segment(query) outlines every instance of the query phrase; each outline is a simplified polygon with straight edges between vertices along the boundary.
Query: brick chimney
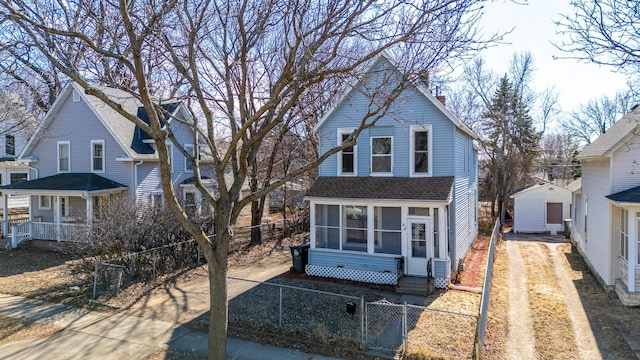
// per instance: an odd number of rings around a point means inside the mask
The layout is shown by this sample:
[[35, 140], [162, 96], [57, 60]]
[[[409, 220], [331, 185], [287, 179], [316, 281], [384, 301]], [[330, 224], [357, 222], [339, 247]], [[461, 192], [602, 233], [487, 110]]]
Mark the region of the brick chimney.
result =
[[446, 105], [446, 97], [443, 95], [436, 95], [436, 99], [442, 103], [444, 105]]

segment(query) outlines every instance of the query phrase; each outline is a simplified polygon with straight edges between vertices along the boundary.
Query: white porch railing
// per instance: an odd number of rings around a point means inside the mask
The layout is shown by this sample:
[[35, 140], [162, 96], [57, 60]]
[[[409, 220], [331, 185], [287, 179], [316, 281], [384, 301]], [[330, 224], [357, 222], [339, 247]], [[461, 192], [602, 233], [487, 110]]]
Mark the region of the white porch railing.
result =
[[79, 239], [81, 235], [86, 234], [89, 225], [83, 224], [59, 223], [61, 224], [42, 222], [24, 222], [12, 226], [11, 237], [11, 243], [14, 248], [22, 241], [35, 239], [39, 240], [66, 241]]

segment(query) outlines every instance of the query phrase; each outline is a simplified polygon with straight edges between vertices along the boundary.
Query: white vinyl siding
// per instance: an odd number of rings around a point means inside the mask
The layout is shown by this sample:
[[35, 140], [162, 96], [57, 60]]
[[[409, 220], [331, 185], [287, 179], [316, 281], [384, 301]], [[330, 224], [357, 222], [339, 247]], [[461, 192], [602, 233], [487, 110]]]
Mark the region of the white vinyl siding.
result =
[[70, 152], [71, 154], [70, 145], [70, 141], [57, 141], [58, 167], [58, 172], [62, 173], [71, 172], [71, 163]]
[[91, 171], [95, 173], [105, 173], [105, 151], [104, 147], [105, 141], [103, 140], [91, 140]]

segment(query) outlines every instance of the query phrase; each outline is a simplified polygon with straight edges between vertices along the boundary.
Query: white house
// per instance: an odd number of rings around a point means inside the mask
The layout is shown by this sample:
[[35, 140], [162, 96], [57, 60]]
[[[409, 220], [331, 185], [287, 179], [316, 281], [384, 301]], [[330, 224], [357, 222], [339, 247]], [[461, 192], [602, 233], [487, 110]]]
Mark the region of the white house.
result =
[[640, 109], [634, 109], [614, 124], [611, 128], [583, 150], [578, 157], [582, 164], [582, 178], [581, 187], [573, 190], [574, 224], [572, 228], [572, 238], [594, 272], [607, 287], [614, 288], [623, 303], [629, 305], [640, 305], [640, 235], [640, 127]]

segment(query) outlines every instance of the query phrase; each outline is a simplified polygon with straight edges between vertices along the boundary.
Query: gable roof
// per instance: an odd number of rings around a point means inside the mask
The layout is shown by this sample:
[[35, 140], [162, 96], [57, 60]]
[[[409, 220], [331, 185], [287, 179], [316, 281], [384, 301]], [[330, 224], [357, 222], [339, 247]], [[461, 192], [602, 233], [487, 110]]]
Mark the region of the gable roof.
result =
[[450, 202], [454, 177], [448, 176], [443, 177], [396, 178], [392, 177], [319, 177], [306, 194], [306, 198], [314, 198], [371, 199], [398, 200], [410, 200], [423, 201]]
[[601, 135], [593, 142], [582, 150], [577, 157], [579, 159], [600, 158], [605, 157], [627, 139], [635, 134], [640, 134], [640, 108], [636, 108], [625, 115], [608, 129], [605, 133]]
[[[144, 138], [149, 135], [140, 130], [137, 126], [101, 100], [94, 96], [86, 94], [81, 86], [72, 82], [66, 86], [56, 100], [38, 129], [20, 155], [21, 159], [31, 153], [39, 140], [40, 134], [44, 133], [64, 103], [75, 91], [110, 133], [128, 157], [134, 160], [147, 160], [158, 159], [155, 151], [150, 145], [144, 143]], [[149, 119], [141, 102], [131, 94], [122, 90], [105, 87], [97, 87], [112, 100], [120, 104], [125, 111], [148, 123]], [[180, 103], [160, 104], [163, 109], [168, 111], [171, 115], [175, 115], [183, 105]], [[170, 115], [163, 113], [163, 121], [169, 122]]]
[[3, 186], [0, 186], [0, 190], [33, 190], [56, 191], [81, 191], [92, 192], [108, 190], [125, 190], [127, 186], [93, 173], [64, 173], [55, 175]]
[[[479, 136], [461, 120], [455, 115], [439, 100], [432, 94], [423, 82], [419, 81], [412, 81], [412, 85], [448, 119], [459, 129], [468, 135], [473, 139], [479, 139]], [[356, 83], [351, 84], [350, 89], [344, 92], [338, 101], [319, 121], [315, 126], [313, 130], [317, 131], [336, 110], [349, 96], [354, 91], [359, 81], [354, 82]], [[393, 58], [385, 52], [383, 52], [371, 61], [371, 63], [363, 73], [369, 73], [380, 62], [385, 60], [396, 70], [403, 72]]]
[[514, 193], [510, 195], [510, 198], [514, 198], [514, 199], [533, 192], [539, 191], [543, 191], [544, 189], [551, 190], [557, 190], [561, 191], [570, 192], [570, 190], [566, 188], [555, 185], [551, 183], [543, 183], [539, 184], [536, 184], [520, 191]]
[[575, 180], [567, 185], [566, 188], [573, 192], [576, 192], [580, 190], [582, 186], [581, 184], [582, 180], [583, 179], [579, 178]]

